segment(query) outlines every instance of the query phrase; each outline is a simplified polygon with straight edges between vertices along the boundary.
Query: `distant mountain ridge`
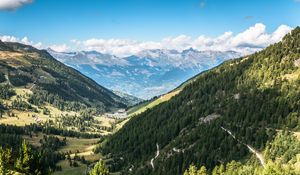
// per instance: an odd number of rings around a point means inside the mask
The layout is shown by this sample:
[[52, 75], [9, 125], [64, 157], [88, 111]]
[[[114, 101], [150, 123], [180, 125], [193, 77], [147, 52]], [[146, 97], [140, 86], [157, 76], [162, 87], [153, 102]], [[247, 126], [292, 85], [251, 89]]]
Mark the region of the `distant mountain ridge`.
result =
[[144, 100], [128, 94], [121, 92], [117, 91], [113, 91], [114, 93], [124, 99], [124, 103], [126, 103], [129, 107], [132, 106], [133, 106], [140, 103], [144, 101]]
[[54, 58], [76, 69], [95, 80], [97, 82], [110, 89], [126, 93], [144, 99], [148, 99], [165, 93], [173, 89], [188, 79], [203, 71], [218, 65], [226, 60], [240, 57], [242, 54], [232, 51], [227, 51], [223, 52], [217, 51], [199, 51], [191, 48], [183, 51], [161, 49], [147, 50], [142, 51], [135, 55], [122, 58], [108, 54], [104, 54], [94, 51], [68, 52], [64, 53], [56, 52], [50, 49], [47, 50]]

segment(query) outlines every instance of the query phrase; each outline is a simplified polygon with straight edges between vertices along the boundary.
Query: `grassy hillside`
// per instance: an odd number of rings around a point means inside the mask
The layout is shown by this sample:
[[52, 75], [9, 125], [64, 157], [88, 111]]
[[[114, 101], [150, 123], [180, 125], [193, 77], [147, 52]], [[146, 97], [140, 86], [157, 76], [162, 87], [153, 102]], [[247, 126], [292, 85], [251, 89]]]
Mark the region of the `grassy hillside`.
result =
[[0, 123], [7, 124], [12, 124], [22, 126], [33, 123], [45, 123], [59, 128], [63, 126], [66, 129], [74, 129], [80, 131], [94, 132], [108, 129], [107, 126], [102, 125], [103, 122], [94, 117], [99, 116], [105, 112], [114, 110], [118, 108], [124, 108], [126, 100], [117, 95], [94, 82], [77, 71], [57, 61], [53, 58], [45, 51], [38, 50], [30, 46], [24, 45], [17, 43], [5, 43], [1, 42], [0, 59], [0, 115]]
[[[297, 132], [300, 128], [299, 109], [300, 91], [300, 70], [299, 66], [300, 54], [300, 28], [298, 27], [284, 38], [282, 42], [272, 45], [262, 51], [246, 57], [226, 62], [218, 67], [199, 75], [190, 83], [184, 87], [180, 93], [164, 103], [159, 104], [133, 118], [104, 144], [101, 151], [113, 160], [111, 171], [120, 171], [126, 174], [162, 174], [166, 175], [181, 174], [192, 164], [199, 165], [205, 165], [210, 171], [217, 165], [235, 160], [240, 161], [245, 161], [253, 154], [244, 144], [249, 145], [260, 153], [266, 148], [266, 143], [275, 137], [277, 130], [286, 128]], [[232, 132], [239, 141], [226, 132], [221, 128], [226, 128]]]
[[17, 43], [4, 43], [0, 41], [0, 141], [0, 173], [12, 173], [17, 172], [21, 174], [49, 174], [54, 172], [58, 174], [78, 173], [86, 171], [88, 166], [99, 160], [101, 156], [100, 154], [94, 154], [93, 150], [98, 142], [113, 131], [118, 122], [116, 119], [110, 119], [102, 117], [102, 113], [126, 107], [127, 100], [120, 97], [109, 90], [101, 86], [72, 68], [68, 67], [51, 57], [46, 51], [38, 50], [30, 46], [24, 45]]
[[[0, 171], [1, 173], [5, 171], [7, 173], [18, 172], [21, 174], [65, 174], [72, 173], [81, 174], [87, 170], [87, 167], [98, 161], [103, 156], [94, 153], [94, 149], [98, 143], [102, 140], [104, 136], [97, 134], [91, 134], [61, 129], [57, 129], [52, 127], [35, 125], [33, 124], [20, 127], [19, 126], [5, 125], [1, 124], [0, 127], [1, 134], [0, 135]], [[28, 159], [24, 157], [29, 157]]]
[[24, 87], [32, 91], [31, 101], [38, 104], [48, 102], [62, 109], [76, 109], [76, 107], [96, 107], [100, 110], [109, 110], [113, 108], [124, 107], [124, 104], [121, 103], [121, 98], [110, 91], [99, 85], [92, 80], [86, 77], [77, 71], [57, 61], [45, 51], [41, 51], [29, 46], [24, 45], [17, 43], [1, 43], [0, 63], [1, 69], [0, 73], [6, 77], [6, 80], [2, 78], [2, 83], [7, 83], [15, 87]]
[[148, 101], [143, 102], [135, 106], [131, 107], [128, 111], [129, 116], [134, 116], [142, 113], [149, 109], [150, 109], [161, 103], [165, 102], [169, 100], [174, 96], [178, 94], [181, 91], [179, 90], [175, 90], [173, 91], [168, 93], [160, 96], [160, 97], [152, 99]]

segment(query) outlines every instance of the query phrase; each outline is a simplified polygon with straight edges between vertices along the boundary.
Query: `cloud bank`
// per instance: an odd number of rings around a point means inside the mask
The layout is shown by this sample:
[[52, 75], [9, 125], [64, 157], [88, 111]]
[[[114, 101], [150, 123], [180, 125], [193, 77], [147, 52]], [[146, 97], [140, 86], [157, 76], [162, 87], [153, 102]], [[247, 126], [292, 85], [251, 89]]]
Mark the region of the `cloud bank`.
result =
[[0, 10], [14, 10], [22, 6], [33, 2], [33, 0], [0, 0]]
[[[93, 38], [81, 41], [74, 39], [67, 44], [58, 45], [56, 44], [47, 46], [58, 52], [70, 51], [87, 50], [85, 51], [95, 50], [104, 53], [111, 54], [122, 57], [136, 54], [144, 50], [153, 49], [174, 49], [181, 51], [185, 49], [192, 48], [202, 51], [212, 50], [215, 51], [234, 51], [242, 53], [246, 55], [262, 49], [273, 43], [279, 42], [282, 38], [284, 36], [292, 30], [292, 28], [286, 25], [280, 25], [275, 31], [268, 33], [265, 25], [261, 23], [257, 23], [240, 33], [235, 34], [229, 30], [218, 36], [212, 37], [201, 35], [199, 37], [193, 38], [187, 35], [180, 35], [176, 37], [168, 37], [158, 41], [140, 41], [128, 39], [109, 39]], [[20, 39], [10, 36], [0, 36], [0, 39], [4, 41], [20, 42], [25, 44], [29, 44], [39, 48], [46, 48], [40, 42], [36, 43], [29, 41], [27, 37]]]
[[141, 42], [134, 40], [110, 39], [107, 40], [94, 38], [84, 41], [78, 41], [83, 49], [90, 50], [96, 50], [100, 52], [108, 53], [116, 55], [130, 55], [135, 54], [143, 50], [148, 49], [175, 49], [180, 51], [185, 49], [192, 48], [199, 50], [209, 50], [226, 51], [231, 50], [239, 52], [246, 54], [252, 53], [281, 40], [283, 36], [284, 36], [292, 30], [292, 28], [288, 26], [284, 25], [279, 26], [275, 31], [271, 33], [267, 33], [265, 24], [258, 23], [242, 32], [235, 35], [231, 31], [225, 32], [220, 36], [214, 37], [210, 37], [203, 35], [196, 38], [191, 37], [186, 35], [180, 35], [176, 37], [171, 37], [165, 38], [160, 41], [156, 42], [152, 41]]

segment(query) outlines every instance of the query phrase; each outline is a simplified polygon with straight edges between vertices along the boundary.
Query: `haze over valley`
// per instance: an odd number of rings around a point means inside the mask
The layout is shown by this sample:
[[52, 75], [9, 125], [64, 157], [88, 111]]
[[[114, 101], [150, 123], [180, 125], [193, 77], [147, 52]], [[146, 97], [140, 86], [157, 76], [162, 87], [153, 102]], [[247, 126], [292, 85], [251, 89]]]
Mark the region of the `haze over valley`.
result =
[[93, 79], [100, 84], [112, 90], [122, 92], [133, 95], [142, 99], [149, 99], [155, 96], [159, 96], [172, 90], [188, 79], [203, 71], [218, 65], [224, 61], [231, 59], [240, 57], [242, 54], [232, 51], [221, 52], [217, 51], [198, 51], [191, 48], [181, 52], [174, 50], [146, 50], [132, 56], [121, 58], [108, 54], [104, 54], [94, 51], [86, 51], [70, 53], [61, 53], [48, 49], [48, 51], [53, 57], [66, 64], [78, 70]]

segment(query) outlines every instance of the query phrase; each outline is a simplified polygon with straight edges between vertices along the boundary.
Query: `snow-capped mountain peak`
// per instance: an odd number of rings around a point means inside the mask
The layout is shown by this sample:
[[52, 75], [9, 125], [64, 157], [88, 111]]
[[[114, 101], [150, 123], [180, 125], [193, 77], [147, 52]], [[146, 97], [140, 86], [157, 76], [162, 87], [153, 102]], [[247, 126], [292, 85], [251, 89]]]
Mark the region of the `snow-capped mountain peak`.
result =
[[48, 52], [55, 58], [60, 61], [69, 65], [98, 65], [98, 64], [102, 65], [111, 66], [117, 65], [124, 66], [129, 64], [125, 59], [117, 57], [113, 55], [108, 54], [104, 54], [96, 51], [89, 51], [69, 52], [57, 52], [51, 49], [47, 49]]
[[86, 51], [62, 53], [56, 52], [50, 49], [47, 50], [52, 56], [60, 61], [77, 69], [91, 78], [110, 89], [127, 93], [145, 99], [165, 93], [173, 89], [180, 84], [195, 75], [203, 71], [213, 67], [229, 59], [240, 57], [242, 54], [232, 51], [223, 52], [219, 51], [200, 51], [190, 48], [182, 51], [163, 49], [144, 50], [135, 55], [128, 57], [122, 58], [112, 55], [100, 53], [96, 51]]

